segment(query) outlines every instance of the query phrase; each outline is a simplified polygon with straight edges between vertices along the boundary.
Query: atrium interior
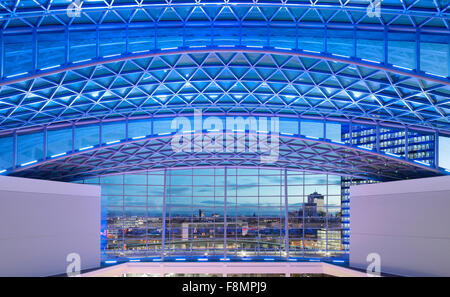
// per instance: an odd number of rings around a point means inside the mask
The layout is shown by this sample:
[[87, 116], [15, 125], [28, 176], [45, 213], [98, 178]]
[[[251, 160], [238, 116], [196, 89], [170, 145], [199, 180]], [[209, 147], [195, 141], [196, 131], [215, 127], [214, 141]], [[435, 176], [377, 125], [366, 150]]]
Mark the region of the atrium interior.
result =
[[[450, 246], [450, 231], [441, 228], [450, 222], [437, 214], [449, 210], [450, 140], [450, 2], [434, 0], [277, 0], [221, 1], [193, 0], [0, 0], [0, 194], [0, 222], [6, 233], [0, 235], [0, 276], [44, 276], [65, 274], [70, 252], [79, 256], [87, 276], [112, 275], [135, 276], [312, 276], [364, 276], [371, 252], [379, 253], [387, 268], [380, 273], [411, 276], [450, 276], [450, 256], [433, 267], [413, 266], [411, 258], [392, 259], [387, 241], [413, 249], [432, 237], [443, 242], [428, 245]], [[30, 258], [40, 250], [58, 267], [46, 267]], [[37, 267], [33, 273], [19, 269], [26, 253]], [[61, 241], [60, 250], [49, 253], [56, 245], [41, 238], [52, 237]], [[386, 238], [375, 241], [375, 226]], [[392, 199], [389, 205], [374, 199], [379, 196]], [[401, 241], [402, 236], [419, 238], [420, 242]], [[185, 270], [184, 264], [198, 265]]]

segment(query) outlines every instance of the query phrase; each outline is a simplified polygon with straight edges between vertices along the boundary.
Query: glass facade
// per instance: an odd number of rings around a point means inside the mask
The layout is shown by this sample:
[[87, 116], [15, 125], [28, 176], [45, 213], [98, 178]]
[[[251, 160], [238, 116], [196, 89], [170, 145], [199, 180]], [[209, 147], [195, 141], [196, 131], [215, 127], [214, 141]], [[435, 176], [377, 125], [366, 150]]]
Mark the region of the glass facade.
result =
[[[343, 127], [342, 132], [342, 138], [344, 142], [357, 146], [378, 150], [383, 153], [394, 157], [398, 157], [416, 161], [424, 165], [435, 166], [437, 161], [435, 150], [437, 146], [436, 134], [409, 131], [404, 129], [384, 128], [360, 125], [353, 125], [351, 128]], [[350, 186], [378, 182], [374, 180], [348, 177], [342, 177], [342, 214], [343, 240], [344, 250], [349, 251], [350, 225]], [[442, 142], [442, 150], [448, 150], [449, 144]], [[447, 158], [444, 154], [442, 162], [438, 161], [440, 166], [444, 165]]]
[[[70, 62], [76, 62], [105, 57], [160, 49], [164, 50], [168, 49], [204, 46], [233, 46], [266, 47], [311, 52], [319, 54], [324, 53], [346, 58], [353, 58], [372, 63], [381, 63], [409, 70], [418, 70], [445, 77], [449, 76], [449, 42], [447, 34], [432, 34], [422, 33], [419, 38], [413, 33], [398, 29], [385, 32], [375, 29], [355, 30], [348, 28], [332, 29], [323, 24], [312, 27], [303, 23], [298, 23], [291, 19], [285, 19], [278, 23], [265, 22], [264, 17], [260, 15], [262, 23], [252, 19], [250, 15], [239, 21], [234, 18], [211, 20], [203, 14], [200, 19], [192, 18], [184, 22], [174, 19], [170, 25], [150, 19], [137, 27], [133, 21], [127, 29], [112, 29], [106, 24], [98, 24], [98, 32], [84, 28], [68, 29], [67, 38], [63, 28], [54, 28], [33, 34], [9, 34], [6, 30], [3, 37], [4, 47], [1, 68], [6, 77], [18, 74], [61, 65]], [[38, 52], [37, 64], [33, 66], [33, 50]], [[227, 10], [219, 10], [212, 18], [218, 17]]]
[[263, 256], [285, 257], [320, 257], [341, 256], [343, 252], [341, 234], [341, 180], [340, 176], [283, 170], [263, 169], [231, 168], [164, 170], [106, 176], [78, 181], [91, 184], [100, 184], [102, 188], [102, 198], [103, 218], [106, 223], [104, 232], [102, 253], [105, 259], [121, 257], [150, 257], [211, 256], [247, 258]]

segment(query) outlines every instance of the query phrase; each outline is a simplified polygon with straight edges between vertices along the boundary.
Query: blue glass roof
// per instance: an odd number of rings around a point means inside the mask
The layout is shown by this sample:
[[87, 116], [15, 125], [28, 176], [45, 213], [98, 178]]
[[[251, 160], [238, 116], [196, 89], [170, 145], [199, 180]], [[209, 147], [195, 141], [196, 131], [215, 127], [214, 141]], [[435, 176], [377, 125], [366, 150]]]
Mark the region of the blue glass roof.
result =
[[[60, 126], [80, 125], [88, 122], [115, 121], [150, 118], [172, 118], [179, 115], [192, 115], [194, 108], [201, 109], [205, 115], [231, 116], [249, 115], [376, 125], [450, 135], [450, 35], [448, 1], [409, 1], [383, 0], [380, 17], [371, 17], [367, 12], [368, 1], [154, 1], [128, 0], [80, 1], [80, 10], [74, 14], [72, 1], [11, 1], [0, 2], [0, 134], [6, 136]], [[368, 170], [373, 177], [380, 171]], [[346, 168], [340, 174], [347, 174], [351, 168]]]

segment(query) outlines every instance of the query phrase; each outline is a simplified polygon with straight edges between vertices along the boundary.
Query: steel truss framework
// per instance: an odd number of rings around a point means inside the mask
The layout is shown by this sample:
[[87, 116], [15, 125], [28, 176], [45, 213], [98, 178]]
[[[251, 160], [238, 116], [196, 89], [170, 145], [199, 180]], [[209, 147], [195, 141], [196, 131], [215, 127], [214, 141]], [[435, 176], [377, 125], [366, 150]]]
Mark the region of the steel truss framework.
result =
[[380, 123], [426, 128], [430, 131], [438, 131], [445, 134], [449, 133], [450, 88], [446, 82], [434, 82], [400, 72], [395, 73], [379, 68], [350, 64], [340, 59], [322, 58], [312, 55], [250, 49], [232, 49], [217, 48], [208, 50], [201, 49], [137, 55], [81, 64], [61, 71], [56, 69], [49, 74], [2, 86], [1, 92], [0, 124], [2, 129], [6, 130], [71, 121], [132, 117], [171, 116], [192, 113], [193, 108], [201, 108], [208, 114], [243, 114], [312, 118], [345, 121], [360, 121], [373, 124]]
[[[438, 57], [424, 55], [422, 44], [437, 36], [445, 47], [450, 39], [449, 0], [384, 0], [380, 17], [372, 18], [367, 15], [367, 2], [349, 0], [215, 1], [200, 0], [160, 1], [124, 0], [83, 1], [79, 18], [67, 15], [71, 0], [39, 0], [27, 1], [0, 1], [0, 136], [14, 136], [14, 163], [17, 155], [17, 135], [44, 130], [44, 152], [47, 142], [45, 130], [56, 128], [146, 118], [169, 118], [192, 115], [194, 108], [201, 109], [204, 115], [233, 116], [260, 116], [318, 120], [328, 122], [374, 125], [378, 131], [382, 127], [395, 127], [409, 131], [435, 132], [435, 157], [437, 161], [439, 135], [450, 135], [450, 81], [448, 76], [423, 68], [423, 61], [438, 66], [441, 62]], [[278, 162], [262, 165], [260, 152], [173, 152], [170, 137], [151, 134], [140, 140], [124, 139], [112, 144], [101, 143], [86, 150], [73, 150], [55, 158], [44, 155], [44, 159], [27, 166], [14, 165], [7, 174], [37, 178], [71, 181], [94, 176], [170, 168], [229, 167], [278, 168], [381, 180], [391, 180], [441, 175], [444, 171], [381, 153], [377, 138], [377, 148], [370, 150], [321, 139], [311, 139], [301, 135], [281, 135]], [[391, 35], [397, 33], [413, 35], [412, 65], [401, 67], [403, 57], [390, 53]], [[372, 32], [382, 44], [382, 57], [378, 60], [363, 58], [358, 51], [358, 43], [364, 38], [360, 32]], [[48, 57], [40, 53], [41, 36], [48, 33], [61, 35], [62, 61], [54, 64], [50, 53]], [[73, 58], [72, 32], [93, 32], [94, 51], [85, 51], [82, 60]], [[319, 29], [324, 49], [314, 52], [302, 47], [302, 29]], [[154, 42], [150, 48], [132, 49], [130, 35], [131, 30], [146, 30], [154, 32]], [[108, 55], [101, 53], [105, 43], [102, 33], [108, 30], [123, 33], [123, 47]], [[332, 51], [330, 38], [339, 39], [342, 32], [352, 36], [352, 50], [344, 54]], [[267, 35], [261, 39], [257, 49], [251, 42], [244, 43], [243, 28], [257, 30], [267, 27]], [[217, 38], [214, 34], [233, 29], [237, 31], [236, 42], [232, 44], [225, 38]], [[162, 36], [160, 29], [169, 31], [182, 28], [178, 44], [170, 46], [174, 36]], [[211, 34], [205, 37], [200, 34], [188, 42], [187, 32], [193, 33], [199, 28], [210, 28]], [[295, 31], [291, 37], [294, 47], [277, 44], [288, 30]], [[31, 40], [24, 52], [23, 40], [14, 45], [10, 38]], [[29, 64], [20, 60], [28, 52]], [[349, 244], [347, 227], [343, 243]], [[276, 39], [271, 35], [278, 31], [284, 31]], [[249, 136], [234, 135], [236, 141]], [[6, 67], [16, 62], [11, 73]], [[348, 227], [348, 216], [342, 222]], [[196, 131], [197, 138], [205, 134]]]
[[[96, 24], [113, 18], [117, 21], [127, 22], [144, 17], [148, 20], [154, 21], [167, 20], [184, 20], [195, 19], [199, 13], [208, 20], [227, 19], [243, 20], [256, 18], [267, 21], [280, 20], [298, 21], [309, 20], [313, 17], [318, 21], [325, 23], [339, 22], [343, 19], [350, 24], [375, 24], [388, 26], [395, 25], [411, 26], [419, 28], [449, 28], [449, 23], [445, 17], [449, 14], [449, 2], [429, 0], [421, 1], [414, 0], [394, 1], [385, 1], [382, 5], [383, 15], [378, 18], [372, 19], [366, 14], [368, 3], [364, 1], [322, 0], [290, 0], [270, 1], [249, 0], [245, 1], [226, 0], [220, 1], [198, 0], [183, 0], [179, 1], [167, 0], [120, 0], [86, 1], [81, 0], [81, 6], [84, 20]], [[32, 1], [14, 0], [8, 0], [1, 3], [2, 24], [3, 28], [20, 26], [33, 27], [43, 25], [68, 25], [78, 22], [67, 16], [67, 9], [72, 1], [68, 0], [36, 0]]]
[[[389, 57], [389, 32], [400, 32], [412, 34], [412, 41], [416, 42], [413, 65], [409, 67], [411, 72], [419, 73], [432, 79], [443, 78], [421, 70], [421, 59], [429, 59], [437, 66], [443, 62], [429, 55], [421, 58], [421, 46], [422, 38], [427, 33], [445, 38], [444, 45], [449, 42], [448, 1], [395, 1], [383, 6], [383, 12], [380, 18], [372, 18], [367, 15], [367, 3], [352, 3], [352, 1], [325, 1], [264, 1], [226, 1], [222, 2], [198, 1], [131, 1], [109, 1], [89, 3], [82, 3], [79, 17], [70, 17], [67, 10], [71, 1], [33, 1], [28, 2], [11, 0], [11, 6], [3, 5], [4, 16], [0, 21], [2, 28], [0, 39], [2, 51], [0, 75], [6, 82], [11, 75], [5, 74], [5, 55], [8, 51], [17, 52], [23, 51], [23, 45], [6, 45], [3, 37], [18, 35], [25, 37], [29, 36], [32, 49], [29, 53], [32, 58], [31, 66], [22, 73], [12, 73], [11, 77], [27, 73], [35, 74], [43, 70], [38, 68], [40, 33], [63, 33], [65, 57], [61, 64], [70, 64], [77, 61], [71, 60], [70, 32], [94, 32], [97, 48], [90, 58], [101, 58], [99, 48], [107, 43], [99, 37], [107, 33], [103, 30], [116, 30], [124, 32], [125, 49], [118, 54], [126, 54], [133, 51], [129, 48], [131, 29], [155, 31], [153, 48], [162, 48], [158, 45], [166, 39], [165, 43], [177, 43], [173, 35], [171, 39], [158, 32], [158, 28], [183, 29], [181, 46], [186, 46], [186, 31], [194, 31], [199, 28], [211, 28], [211, 33], [240, 28], [237, 32], [240, 46], [245, 34], [241, 30], [247, 25], [254, 31], [268, 30], [281, 31], [290, 29], [295, 31], [294, 35], [290, 34], [283, 37], [295, 40], [294, 48], [298, 48], [301, 41], [299, 32], [315, 28], [325, 29], [319, 33], [323, 38], [325, 47], [322, 52], [332, 54], [333, 50], [328, 48], [327, 40], [331, 38], [340, 39], [340, 35], [334, 36], [332, 32], [337, 29], [349, 33], [351, 40], [345, 41], [353, 44], [353, 52], [346, 54], [353, 60], [359, 60], [357, 52], [357, 40], [368, 36], [358, 36], [358, 30], [370, 30], [366, 32], [381, 32], [382, 37], [376, 37], [384, 43], [384, 57], [376, 63], [382, 63], [391, 68], [395, 66]], [[213, 36], [202, 36], [200, 32], [197, 41], [218, 45]], [[269, 46], [272, 33], [267, 32], [267, 36], [253, 35], [254, 39], [266, 39]], [[14, 63], [19, 64], [24, 61], [19, 60]], [[395, 60], [401, 59], [396, 55]]]
[[[441, 175], [440, 171], [429, 167], [362, 149], [351, 148], [345, 145], [293, 136], [280, 135], [279, 140], [279, 156], [274, 163], [261, 164], [261, 156], [268, 153], [261, 152], [255, 147], [257, 143], [249, 140], [250, 133], [240, 133], [228, 132], [235, 143], [241, 142], [246, 145], [246, 150], [230, 152], [225, 150], [216, 152], [199, 151], [175, 152], [171, 144], [172, 136], [155, 136], [144, 139], [125, 141], [108, 145], [104, 145], [31, 165], [16, 169], [11, 175], [45, 179], [72, 180], [94, 176], [126, 172], [168, 168], [201, 167], [225, 167], [280, 168], [312, 172], [326, 172], [332, 174], [384, 180], [389, 180]], [[206, 132], [192, 134], [193, 147], [204, 138]], [[206, 135], [215, 135], [209, 131]]]
[[[79, 17], [71, 17], [66, 13], [71, 1], [12, 1], [0, 4], [1, 43], [0, 128], [2, 135], [14, 135], [64, 125], [77, 125], [92, 121], [128, 120], [139, 118], [171, 117], [192, 114], [194, 108], [199, 108], [207, 115], [252, 115], [285, 117], [390, 126], [450, 135], [450, 82], [447, 77], [434, 76], [420, 69], [421, 34], [436, 34], [449, 37], [449, 3], [444, 1], [391, 1], [383, 3], [381, 18], [370, 18], [367, 14], [367, 3], [335, 1], [152, 1], [110, 0], [91, 2], [83, 1]], [[299, 39], [298, 31], [303, 27], [324, 29], [325, 52], [312, 52], [297, 48], [279, 48], [270, 43], [257, 49], [241, 44], [231, 45], [214, 43], [214, 38], [200, 49], [195, 45], [187, 45], [185, 33], [182, 38], [182, 45], [175, 48], [158, 48], [158, 37], [155, 33], [155, 46], [140, 53], [130, 52], [128, 45], [128, 31], [133, 28], [168, 28], [183, 27], [185, 32], [195, 30], [196, 26], [205, 26], [217, 31], [229, 28], [240, 28], [247, 23], [259, 26], [296, 29], [297, 44]], [[8, 50], [4, 45], [4, 37], [19, 34], [32, 36], [31, 52], [32, 58], [31, 67], [24, 73], [7, 77], [4, 72], [5, 54]], [[390, 31], [416, 33], [415, 69], [406, 69], [390, 64], [387, 35]], [[38, 37], [41, 32], [53, 33], [64, 31], [64, 64], [38, 69], [39, 52]], [[356, 45], [359, 30], [370, 30], [384, 33], [384, 58], [381, 62], [357, 58]], [[69, 36], [72, 31], [96, 31], [96, 51], [84, 61], [71, 61]], [[354, 55], [340, 56], [327, 51], [327, 37], [332, 29], [354, 31]], [[100, 55], [101, 29], [115, 29], [125, 32], [125, 50], [110, 57]], [[52, 163], [90, 153], [85, 152], [32, 166], [34, 171]], [[369, 174], [363, 170], [356, 175], [378, 177], [382, 179], [395, 178], [374, 170]], [[32, 170], [17, 168], [17, 173]], [[103, 160], [102, 166], [107, 166], [108, 160]], [[386, 156], [379, 155], [380, 160], [386, 160]], [[398, 174], [402, 179], [410, 176]], [[110, 149], [101, 147], [98, 152]]]

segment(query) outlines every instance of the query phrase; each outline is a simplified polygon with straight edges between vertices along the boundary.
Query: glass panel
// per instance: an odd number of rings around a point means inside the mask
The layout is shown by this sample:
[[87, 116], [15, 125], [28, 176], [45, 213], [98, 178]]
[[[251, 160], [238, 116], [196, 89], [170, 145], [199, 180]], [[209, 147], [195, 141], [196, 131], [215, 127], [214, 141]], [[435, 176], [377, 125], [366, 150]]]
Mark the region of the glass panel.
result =
[[243, 26], [242, 29], [242, 45], [257, 46], [267, 46], [268, 44], [268, 36], [269, 32], [267, 28], [268, 27], [259, 27]]
[[270, 46], [291, 49], [295, 49], [297, 45], [296, 38], [296, 29], [294, 28], [279, 27], [271, 26], [270, 29]]
[[126, 127], [124, 122], [120, 122], [118, 123], [104, 123], [102, 126], [102, 141], [103, 143], [114, 142], [116, 141], [125, 139], [125, 133]]
[[30, 71], [33, 67], [32, 63], [33, 51], [33, 43], [31, 34], [24, 35], [18, 34], [13, 35], [6, 35], [3, 37], [4, 43], [5, 58], [4, 63], [5, 63], [4, 70], [6, 76], [11, 75], [18, 74]]
[[361, 30], [357, 30], [357, 57], [371, 61], [382, 62], [384, 61], [384, 33], [382, 32], [367, 31]]
[[70, 48], [69, 53], [70, 61], [74, 62], [83, 60], [90, 59], [97, 56], [96, 51], [97, 37], [97, 33], [90, 31], [86, 32], [78, 31], [70, 31], [69, 36]]
[[59, 65], [65, 63], [65, 32], [53, 32], [51, 33], [39, 33], [37, 38], [38, 50], [38, 68], [42, 69], [42, 68]]
[[137, 138], [142, 136], [146, 136], [151, 134], [151, 122], [147, 120], [139, 120], [137, 121], [129, 121], [128, 124], [128, 137], [131, 138]]
[[126, 52], [126, 43], [125, 36], [126, 30], [101, 30], [99, 33], [100, 42], [99, 49], [99, 55], [102, 56], [121, 54]]
[[330, 123], [326, 123], [326, 138], [333, 141], [337, 142], [341, 142], [342, 138], [342, 129], [341, 124]]
[[0, 139], [0, 156], [1, 154], [0, 163], [0, 171], [10, 168], [12, 168], [13, 164], [13, 138], [11, 137], [3, 137], [1, 138]]
[[299, 27], [298, 33], [299, 37], [299, 48], [305, 50], [321, 52], [325, 52], [324, 31], [323, 29], [317, 29], [305, 28]]
[[416, 69], [416, 35], [407, 33], [389, 33], [388, 50], [388, 63], [398, 66], [407, 68], [412, 69]]
[[421, 33], [420, 54], [420, 60], [421, 64], [420, 66], [421, 70], [427, 72], [447, 77], [449, 74], [449, 66], [450, 68], [449, 57], [450, 41], [448, 35], [429, 34]]
[[174, 28], [158, 28], [157, 31], [157, 48], [163, 49], [168, 48], [180, 47], [183, 46], [183, 35], [184, 29], [182, 28], [172, 27]]
[[99, 145], [99, 126], [82, 126], [80, 127], [76, 127], [75, 130], [75, 149], [80, 149], [85, 148], [91, 146]]
[[47, 157], [54, 156], [63, 153], [69, 153], [72, 149], [72, 128], [56, 130], [47, 130]]
[[324, 136], [324, 124], [319, 122], [315, 122], [303, 121], [301, 123], [301, 134], [306, 136], [319, 138], [323, 138]]
[[282, 119], [280, 119], [279, 128], [279, 132], [282, 133], [286, 133], [296, 135], [298, 135], [298, 128], [299, 130], [298, 120]]
[[41, 132], [39, 133], [28, 134], [22, 135], [18, 135], [17, 140], [17, 164], [25, 166], [26, 163], [34, 161], [43, 160], [43, 146], [44, 142], [43, 133]]
[[354, 45], [353, 31], [338, 30], [328, 29], [327, 32], [328, 37], [327, 46], [327, 52], [340, 55], [349, 56], [354, 56], [354, 48], [353, 43]]
[[240, 37], [240, 29], [236, 27], [226, 27], [214, 26], [213, 44], [218, 45], [239, 45]]
[[193, 27], [191, 28], [187, 27], [185, 32], [186, 36], [186, 46], [204, 46], [209, 45], [211, 44], [212, 30], [210, 27], [205, 28], [203, 27]]
[[132, 52], [139, 51], [150, 50], [155, 48], [155, 28], [140, 28], [138, 29], [129, 29], [128, 34], [128, 43], [129, 51]]

